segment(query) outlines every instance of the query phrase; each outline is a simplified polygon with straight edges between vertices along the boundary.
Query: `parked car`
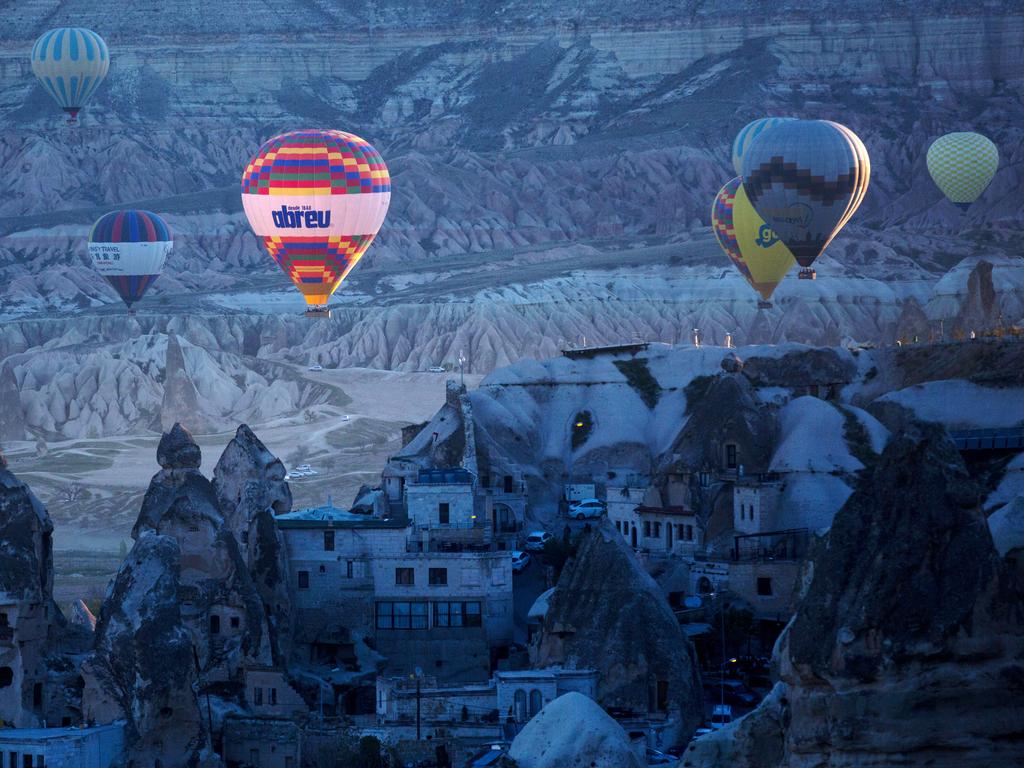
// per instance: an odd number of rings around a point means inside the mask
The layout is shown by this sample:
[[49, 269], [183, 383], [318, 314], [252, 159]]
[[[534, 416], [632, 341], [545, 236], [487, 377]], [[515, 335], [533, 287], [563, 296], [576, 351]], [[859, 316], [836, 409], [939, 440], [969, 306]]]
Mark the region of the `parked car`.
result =
[[576, 501], [571, 503], [569, 507], [569, 516], [578, 520], [582, 520], [588, 518], [597, 518], [604, 514], [606, 507], [604, 503], [595, 498], [589, 498]]
[[517, 573], [523, 571], [529, 564], [532, 558], [528, 552], [520, 551], [512, 551], [512, 564], [513, 572]]
[[647, 748], [646, 751], [646, 762], [647, 766], [675, 765], [677, 763], [677, 759], [655, 749]]
[[445, 373], [446, 369], [442, 366], [435, 366], [437, 365], [429, 367], [429, 372], [436, 373]]
[[542, 551], [547, 543], [553, 538], [551, 534], [545, 531], [533, 531], [526, 537], [525, 549], [529, 551]]
[[312, 469], [310, 464], [301, 464], [296, 467], [295, 466], [295, 470], [300, 471], [309, 471]]
[[714, 705], [712, 715], [710, 721], [710, 725], [712, 729], [720, 729], [732, 722], [732, 709], [730, 705], [720, 705]]
[[312, 365], [310, 365], [308, 370], [311, 371], [322, 371], [323, 369], [322, 365], [316, 363]]

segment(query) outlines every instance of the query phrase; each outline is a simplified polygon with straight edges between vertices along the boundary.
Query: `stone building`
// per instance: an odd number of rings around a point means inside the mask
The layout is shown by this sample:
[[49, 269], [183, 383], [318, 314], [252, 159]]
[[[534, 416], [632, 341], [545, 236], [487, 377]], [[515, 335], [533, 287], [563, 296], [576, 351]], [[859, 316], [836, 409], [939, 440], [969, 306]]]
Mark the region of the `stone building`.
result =
[[123, 724], [112, 724], [85, 728], [75, 727], [0, 730], [0, 760], [5, 768], [118, 768], [124, 764], [125, 752], [125, 737]]

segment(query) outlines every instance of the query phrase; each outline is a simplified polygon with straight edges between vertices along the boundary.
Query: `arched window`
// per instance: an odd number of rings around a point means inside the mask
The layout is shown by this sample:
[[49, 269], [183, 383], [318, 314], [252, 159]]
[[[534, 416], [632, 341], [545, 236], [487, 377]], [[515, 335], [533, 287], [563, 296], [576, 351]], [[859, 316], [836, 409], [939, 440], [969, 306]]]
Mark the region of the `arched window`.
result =
[[541, 692], [537, 689], [532, 689], [529, 695], [529, 714], [532, 719], [541, 709], [543, 705], [543, 698]]
[[526, 710], [527, 698], [526, 691], [522, 689], [516, 689], [514, 696], [514, 702], [515, 718], [517, 722], [525, 722], [527, 718], [526, 715]]

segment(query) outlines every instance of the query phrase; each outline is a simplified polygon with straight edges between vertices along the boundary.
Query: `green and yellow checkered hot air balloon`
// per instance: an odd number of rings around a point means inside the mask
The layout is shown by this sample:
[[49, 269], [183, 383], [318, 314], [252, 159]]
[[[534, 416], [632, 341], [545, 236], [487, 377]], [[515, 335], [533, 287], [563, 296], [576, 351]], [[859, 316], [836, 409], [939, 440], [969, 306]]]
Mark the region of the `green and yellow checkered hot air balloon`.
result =
[[926, 158], [928, 170], [934, 182], [950, 201], [965, 210], [978, 199], [991, 182], [997, 170], [999, 161], [998, 150], [994, 143], [984, 136], [973, 132], [953, 132], [940, 137], [929, 147]]

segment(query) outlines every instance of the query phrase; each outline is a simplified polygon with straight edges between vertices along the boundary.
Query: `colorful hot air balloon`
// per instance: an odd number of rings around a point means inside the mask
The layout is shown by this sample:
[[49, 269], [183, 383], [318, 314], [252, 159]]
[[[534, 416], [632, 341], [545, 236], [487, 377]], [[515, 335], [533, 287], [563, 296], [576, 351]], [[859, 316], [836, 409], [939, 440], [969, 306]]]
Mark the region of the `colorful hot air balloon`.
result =
[[793, 120], [794, 118], [767, 117], [754, 120], [741, 129], [735, 138], [732, 147], [732, 164], [737, 174], [742, 176], [742, 159], [754, 140], [765, 131], [781, 123]]
[[965, 210], [983, 193], [993, 179], [999, 164], [999, 154], [996, 145], [985, 136], [972, 132], [953, 132], [940, 137], [929, 147], [926, 158], [928, 170], [934, 182], [950, 201]]
[[354, 134], [333, 130], [303, 130], [278, 135], [262, 145], [242, 176], [242, 203], [251, 226], [262, 239], [269, 253], [305, 296], [309, 315], [324, 315], [329, 298], [365, 253], [383, 223], [390, 201], [390, 177], [383, 159], [373, 146]]
[[128, 307], [141, 298], [161, 273], [166, 259], [172, 248], [172, 234], [166, 222], [159, 216], [151, 212], [139, 210], [125, 210], [105, 214], [94, 225], [90, 234], [88, 249], [96, 270], [111, 284]]
[[32, 70], [44, 88], [69, 116], [69, 123], [74, 123], [79, 111], [105, 77], [109, 68], [110, 58], [106, 43], [97, 33], [85, 28], [64, 28], [52, 29], [39, 37], [32, 49], [31, 58]]
[[743, 159], [743, 186], [752, 206], [790, 250], [802, 268], [799, 274], [800, 279], [814, 279], [815, 273], [811, 265], [848, 221], [864, 199], [870, 178], [870, 161], [866, 148], [853, 131], [837, 123], [817, 120], [793, 120], [783, 122], [764, 132], [754, 140]]
[[786, 247], [750, 205], [739, 178], [733, 178], [718, 192], [712, 207], [712, 227], [720, 245], [733, 263], [748, 282], [761, 296], [758, 308], [768, 308], [772, 306], [770, 299], [777, 286], [795, 263], [795, 259]]

